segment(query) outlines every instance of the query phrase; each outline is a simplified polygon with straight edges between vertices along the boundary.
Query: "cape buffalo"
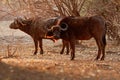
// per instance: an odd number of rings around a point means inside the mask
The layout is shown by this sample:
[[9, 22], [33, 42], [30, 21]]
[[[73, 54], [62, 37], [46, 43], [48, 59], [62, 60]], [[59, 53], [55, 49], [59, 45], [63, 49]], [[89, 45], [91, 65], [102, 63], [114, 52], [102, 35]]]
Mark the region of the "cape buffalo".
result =
[[[36, 55], [38, 50], [38, 45], [39, 43], [40, 50], [40, 54], [43, 54], [42, 41], [42, 39], [47, 39], [45, 38], [45, 34], [47, 31], [49, 27], [50, 29], [50, 26], [54, 25], [56, 22], [58, 18], [48, 19], [49, 20], [44, 20], [39, 17], [35, 18], [31, 18], [27, 19], [19, 18], [15, 19], [14, 22], [11, 23], [9, 27], [12, 29], [19, 29], [24, 32], [31, 36], [32, 37], [34, 41], [35, 47], [34, 55]], [[63, 45], [63, 47], [60, 53], [62, 54], [64, 51], [65, 46], [67, 49], [67, 55], [69, 52], [69, 46], [67, 42], [63, 40], [62, 39]], [[55, 40], [53, 39], [52, 39], [53, 41]]]
[[[98, 48], [98, 54], [96, 58], [97, 61], [100, 57], [101, 60], [104, 60], [105, 54], [106, 39], [105, 35], [106, 37], [106, 27], [105, 22], [103, 18], [99, 16], [86, 17], [82, 17], [68, 16], [69, 17], [65, 17], [61, 19], [59, 19], [57, 23], [50, 28], [46, 35], [46, 37], [48, 37], [54, 39], [62, 39], [68, 41], [70, 43], [71, 53], [71, 60], [73, 60], [75, 56], [75, 40], [88, 40], [92, 38], [93, 37], [96, 41]], [[102, 54], [102, 58], [101, 56]], [[51, 34], [53, 35], [50, 35]]]

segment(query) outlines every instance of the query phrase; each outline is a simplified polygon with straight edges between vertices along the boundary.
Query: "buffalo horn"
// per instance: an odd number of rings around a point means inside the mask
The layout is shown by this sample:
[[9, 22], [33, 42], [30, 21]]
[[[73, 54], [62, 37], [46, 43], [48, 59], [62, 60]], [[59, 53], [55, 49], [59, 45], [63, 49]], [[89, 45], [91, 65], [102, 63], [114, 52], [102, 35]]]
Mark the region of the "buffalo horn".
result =
[[68, 25], [66, 23], [62, 23], [62, 25], [60, 27], [62, 31], [66, 31], [68, 29]]
[[17, 18], [17, 22], [21, 24], [23, 26], [27, 25], [23, 23], [21, 18]]

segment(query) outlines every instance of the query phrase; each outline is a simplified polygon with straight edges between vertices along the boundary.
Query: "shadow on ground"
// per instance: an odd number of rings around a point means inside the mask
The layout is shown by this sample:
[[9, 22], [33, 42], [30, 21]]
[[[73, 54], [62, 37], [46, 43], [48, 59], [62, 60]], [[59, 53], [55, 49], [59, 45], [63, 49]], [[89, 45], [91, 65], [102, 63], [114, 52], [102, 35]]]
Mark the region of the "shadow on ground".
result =
[[19, 67], [6, 64], [7, 63], [0, 62], [0, 80], [61, 80], [61, 77], [59, 76], [54, 75], [50, 74], [49, 74], [46, 72], [39, 72], [34, 70], [30, 70], [23, 68]]

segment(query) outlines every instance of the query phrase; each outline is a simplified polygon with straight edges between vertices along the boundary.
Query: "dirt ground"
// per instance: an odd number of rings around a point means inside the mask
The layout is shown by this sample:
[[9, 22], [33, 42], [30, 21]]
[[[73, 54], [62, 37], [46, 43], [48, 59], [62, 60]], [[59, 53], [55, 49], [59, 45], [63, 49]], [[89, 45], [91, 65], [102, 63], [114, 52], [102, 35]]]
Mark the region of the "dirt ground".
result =
[[[62, 46], [61, 41], [62, 40], [60, 40], [55, 43], [49, 40], [44, 40], [43, 43], [44, 54], [42, 55], [41, 56], [38, 51], [38, 54], [35, 56], [33, 56], [34, 49], [34, 45], [32, 40], [31, 37], [25, 34], [18, 30], [12, 30], [8, 28], [9, 22], [1, 22], [0, 25], [0, 80], [120, 80], [120, 46], [116, 46], [115, 47], [114, 42], [107, 40], [106, 53], [106, 57], [104, 61], [96, 61], [94, 60], [97, 55], [97, 47], [95, 42], [94, 39], [88, 40], [89, 41], [84, 41], [83, 40], [82, 45], [76, 45], [76, 55], [75, 60], [71, 61], [70, 59], [70, 55], [66, 55], [66, 54], [61, 55], [59, 54]], [[8, 58], [8, 53], [13, 53], [14, 55]], [[16, 49], [16, 52], [15, 53], [14, 52]]]

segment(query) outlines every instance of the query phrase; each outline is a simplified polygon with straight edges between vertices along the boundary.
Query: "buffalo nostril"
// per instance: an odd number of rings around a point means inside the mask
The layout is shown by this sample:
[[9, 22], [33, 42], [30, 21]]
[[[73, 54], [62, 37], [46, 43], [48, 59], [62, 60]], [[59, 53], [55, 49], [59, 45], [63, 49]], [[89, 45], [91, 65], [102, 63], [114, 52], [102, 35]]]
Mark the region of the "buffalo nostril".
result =
[[60, 37], [61, 36], [56, 36], [54, 35], [55, 40], [56, 39], [59, 39]]

